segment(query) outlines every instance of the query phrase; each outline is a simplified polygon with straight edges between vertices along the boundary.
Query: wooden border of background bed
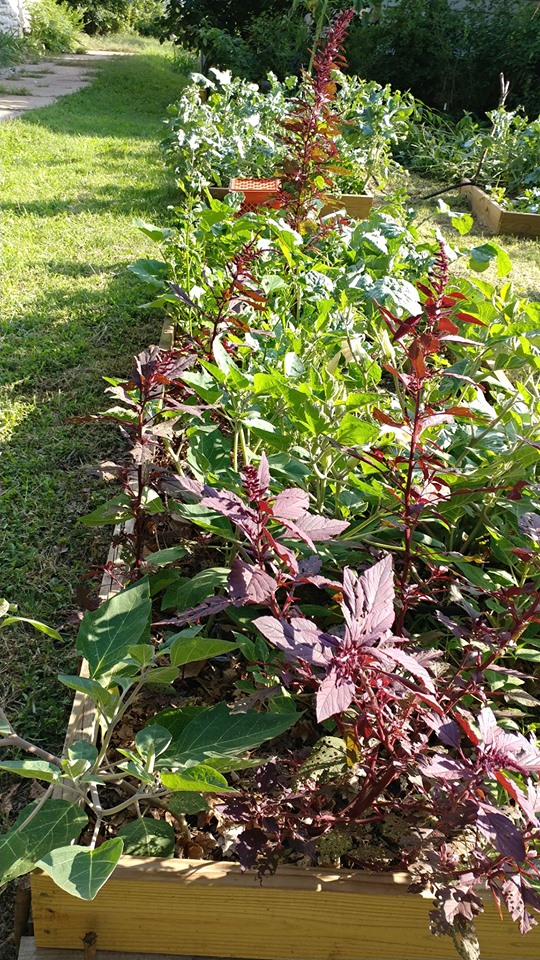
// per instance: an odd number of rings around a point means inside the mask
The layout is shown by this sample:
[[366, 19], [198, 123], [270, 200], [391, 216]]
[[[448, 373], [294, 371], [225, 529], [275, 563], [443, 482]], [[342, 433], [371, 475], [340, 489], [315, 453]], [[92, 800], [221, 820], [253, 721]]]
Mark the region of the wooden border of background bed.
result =
[[[456, 952], [450, 938], [434, 938], [429, 931], [430, 898], [407, 893], [408, 875], [281, 866], [274, 875], [260, 879], [254, 871], [245, 872], [235, 863], [168, 859], [123, 857], [111, 878], [91, 903], [65, 894], [43, 871], [34, 871], [31, 879], [35, 948], [51, 948], [50, 960], [56, 960], [59, 950], [68, 950], [64, 960], [83, 958], [83, 939], [91, 932], [96, 934], [97, 957], [108, 951], [141, 956], [245, 958], [256, 960], [419, 960], [456, 960]], [[507, 915], [502, 922], [491, 900], [477, 922], [483, 960], [537, 960], [540, 956], [540, 926], [524, 938]], [[73, 740], [96, 737], [96, 723], [89, 699], [76, 693], [66, 739], [66, 748]], [[104, 600], [119, 589], [118, 580], [104, 575], [100, 595]], [[107, 559], [121, 580], [121, 547], [113, 546]], [[165, 350], [172, 345], [172, 328], [166, 321], [160, 344]], [[115, 536], [127, 531], [125, 526], [115, 529]], [[80, 673], [84, 676], [87, 668], [84, 662]]]
[[505, 210], [501, 205], [491, 198], [481, 188], [471, 185], [462, 185], [459, 192], [468, 198], [473, 212], [483, 224], [487, 226], [497, 235], [504, 234], [531, 237], [540, 237], [540, 214], [536, 214]]
[[[359, 220], [366, 219], [370, 214], [373, 204], [373, 197], [368, 194], [361, 195], [349, 194], [344, 194], [322, 208], [321, 214], [325, 216], [336, 210], [344, 208], [350, 218]], [[209, 187], [210, 194], [213, 198], [223, 200], [230, 191], [229, 187]]]

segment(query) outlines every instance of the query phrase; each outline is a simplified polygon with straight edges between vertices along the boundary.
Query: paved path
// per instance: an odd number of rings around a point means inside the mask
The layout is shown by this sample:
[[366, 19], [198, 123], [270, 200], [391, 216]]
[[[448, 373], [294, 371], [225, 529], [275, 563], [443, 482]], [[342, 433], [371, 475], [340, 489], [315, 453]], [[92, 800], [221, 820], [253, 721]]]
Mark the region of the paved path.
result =
[[18, 117], [29, 110], [54, 103], [58, 98], [76, 91], [92, 82], [95, 70], [99, 63], [118, 56], [131, 55], [112, 51], [93, 51], [85, 54], [70, 54], [48, 60], [42, 60], [34, 64], [20, 64], [0, 70], [0, 122]]

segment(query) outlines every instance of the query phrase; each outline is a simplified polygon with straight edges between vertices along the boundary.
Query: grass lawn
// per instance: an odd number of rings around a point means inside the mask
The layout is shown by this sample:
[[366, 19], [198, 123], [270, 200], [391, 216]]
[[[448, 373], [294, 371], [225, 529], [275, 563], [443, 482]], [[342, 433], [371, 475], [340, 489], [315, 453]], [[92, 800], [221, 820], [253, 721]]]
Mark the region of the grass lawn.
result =
[[[173, 64], [172, 49], [146, 40], [141, 51], [100, 65], [93, 85], [0, 128], [3, 163], [3, 307], [0, 325], [0, 440], [3, 450], [0, 471], [0, 595], [19, 605], [20, 611], [61, 627], [76, 604], [75, 589], [82, 573], [104, 561], [107, 532], [96, 539], [95, 532], [78, 524], [78, 519], [99, 497], [96, 478], [88, 476], [88, 465], [110, 457], [120, 442], [116, 432], [101, 426], [72, 424], [69, 418], [104, 409], [103, 376], [126, 375], [133, 355], [159, 337], [161, 318], [138, 309], [148, 293], [125, 268], [138, 256], [155, 255], [152, 245], [132, 224], [135, 217], [163, 222], [168, 204], [175, 201], [174, 184], [163, 166], [159, 151], [160, 127], [166, 106], [178, 96], [189, 62]], [[68, 698], [53, 678], [59, 669], [69, 668], [71, 640], [59, 651], [53, 641], [32, 632], [17, 634], [12, 626], [0, 634], [0, 699], [22, 734], [31, 732], [40, 741], [56, 741]]]

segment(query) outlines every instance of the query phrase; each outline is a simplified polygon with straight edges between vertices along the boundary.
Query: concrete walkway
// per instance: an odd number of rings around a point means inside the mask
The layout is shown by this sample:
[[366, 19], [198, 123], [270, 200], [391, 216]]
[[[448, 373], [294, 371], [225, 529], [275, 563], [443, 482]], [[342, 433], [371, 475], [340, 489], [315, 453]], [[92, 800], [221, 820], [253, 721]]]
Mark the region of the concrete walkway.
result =
[[34, 64], [19, 64], [0, 70], [0, 122], [18, 117], [31, 109], [50, 105], [60, 97], [73, 93], [92, 82], [95, 70], [101, 62], [120, 56], [128, 56], [132, 54], [110, 51], [94, 51], [83, 54], [68, 54], [48, 60], [41, 60]]

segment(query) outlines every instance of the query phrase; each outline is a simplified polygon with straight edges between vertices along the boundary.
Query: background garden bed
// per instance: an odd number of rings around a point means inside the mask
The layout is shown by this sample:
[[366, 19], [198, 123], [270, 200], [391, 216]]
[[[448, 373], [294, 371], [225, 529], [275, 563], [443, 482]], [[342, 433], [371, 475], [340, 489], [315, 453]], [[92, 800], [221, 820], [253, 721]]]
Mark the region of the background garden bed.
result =
[[540, 214], [535, 214], [506, 210], [502, 207], [479, 187], [467, 185], [460, 188], [460, 192], [469, 200], [473, 213], [496, 234], [510, 234], [518, 236], [540, 237]]

